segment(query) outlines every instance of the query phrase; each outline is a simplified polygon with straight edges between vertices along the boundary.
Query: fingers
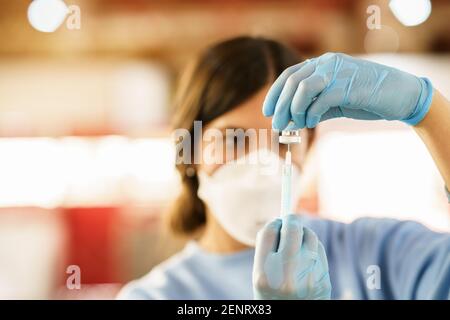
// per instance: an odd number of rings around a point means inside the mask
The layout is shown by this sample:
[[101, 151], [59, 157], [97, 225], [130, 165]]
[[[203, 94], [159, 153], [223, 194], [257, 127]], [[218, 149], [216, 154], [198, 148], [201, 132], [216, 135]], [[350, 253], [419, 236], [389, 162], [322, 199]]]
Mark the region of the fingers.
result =
[[329, 273], [326, 273], [319, 282], [315, 284], [315, 292], [313, 297], [313, 300], [327, 300], [331, 299], [331, 296], [332, 288]]
[[[276, 219], [266, 224], [259, 232], [258, 231], [256, 242], [253, 270], [253, 285], [257, 292], [259, 292], [266, 289], [266, 287], [274, 282], [279, 282], [279, 278], [284, 276], [278, 272], [274, 275], [270, 271], [270, 267], [267, 271], [267, 265], [276, 264], [276, 260], [272, 259], [273, 257], [272, 253], [275, 253], [278, 247], [281, 227], [281, 219]], [[271, 273], [269, 279], [266, 273], [267, 272]]]
[[264, 257], [271, 253], [276, 251], [278, 247], [280, 235], [280, 231], [282, 223], [280, 219], [276, 219], [266, 224], [258, 233], [256, 241], [255, 254], [255, 259], [258, 257]]
[[319, 262], [320, 260], [324, 269], [323, 271], [326, 272], [330, 271], [329, 270], [327, 258], [325, 250], [322, 243], [320, 242], [319, 241], [318, 248], [318, 252]]
[[332, 89], [330, 90], [326, 90], [320, 93], [317, 98], [309, 107], [307, 111], [306, 120], [306, 125], [308, 128], [312, 128], [316, 127], [321, 120], [322, 116], [333, 107], [338, 107], [341, 100], [342, 94], [342, 90], [336, 89]]
[[321, 56], [286, 69], [274, 83], [269, 91], [264, 102], [263, 109], [264, 116], [273, 116], [273, 128], [279, 130], [284, 130], [291, 120], [293, 120], [297, 128], [313, 128], [320, 122], [322, 117], [330, 108], [339, 106], [342, 99], [342, 94], [340, 89], [328, 92], [324, 92], [333, 80], [337, 71], [342, 63], [342, 59], [338, 54], [328, 53]]
[[323, 92], [312, 104], [307, 110], [306, 119], [306, 128], [315, 128], [319, 122], [341, 117], [364, 120], [378, 120], [383, 119], [381, 116], [375, 113], [360, 109], [353, 109], [351, 105], [345, 108], [339, 107], [340, 95], [338, 92]]
[[304, 234], [303, 243], [303, 247], [312, 253], [317, 253], [318, 251], [318, 247], [319, 241], [316, 234], [310, 229], [306, 227], [304, 227]]
[[300, 82], [307, 78], [314, 72], [315, 68], [314, 60], [308, 60], [296, 66], [287, 69], [275, 82], [271, 89], [270, 89], [263, 107], [265, 115], [273, 115], [272, 125], [274, 129], [283, 130], [292, 118], [290, 111], [291, 102]]
[[[311, 230], [307, 228], [304, 228], [304, 248], [308, 250], [313, 255], [310, 257], [315, 257], [316, 261], [314, 264], [312, 275], [314, 280], [314, 286], [316, 290], [316, 293], [321, 291], [326, 292], [330, 291], [329, 285], [329, 270], [327, 258], [325, 250], [322, 243], [318, 239], [316, 234]], [[318, 294], [321, 296], [323, 294]]]
[[295, 122], [290, 122], [286, 128], [283, 130], [287, 130], [289, 131], [301, 129], [300, 125], [299, 127]]
[[303, 239], [303, 232], [304, 228], [299, 217], [294, 214], [290, 214], [283, 217], [281, 230], [280, 235], [280, 241], [279, 245], [278, 252], [282, 252], [285, 256], [294, 256], [300, 249], [302, 245]]
[[280, 95], [276, 104], [275, 109], [273, 120], [273, 125], [274, 129], [283, 130], [287, 125], [291, 119], [291, 108], [292, 100], [299, 86], [305, 78], [309, 77], [314, 71], [315, 67], [312, 63], [306, 65], [301, 69], [289, 76], [285, 83]]
[[305, 121], [307, 111], [309, 115], [309, 107], [313, 103], [313, 99], [317, 97], [326, 87], [327, 85], [323, 77], [317, 74], [314, 74], [300, 82], [291, 102], [290, 109], [293, 119], [297, 126], [303, 129], [306, 125]]
[[258, 233], [255, 254], [255, 262], [253, 268], [253, 284], [255, 292], [255, 297], [264, 297], [276, 295], [284, 298], [307, 299], [329, 299], [331, 294], [331, 287], [325, 250], [315, 233], [310, 229], [303, 226], [302, 220], [298, 215], [290, 214], [269, 223]]
[[294, 73], [300, 69], [311, 60], [307, 60], [301, 63], [290, 67], [283, 71], [283, 72], [272, 85], [267, 95], [263, 104], [263, 112], [264, 116], [268, 117], [274, 114], [276, 104], [286, 82], [289, 77]]

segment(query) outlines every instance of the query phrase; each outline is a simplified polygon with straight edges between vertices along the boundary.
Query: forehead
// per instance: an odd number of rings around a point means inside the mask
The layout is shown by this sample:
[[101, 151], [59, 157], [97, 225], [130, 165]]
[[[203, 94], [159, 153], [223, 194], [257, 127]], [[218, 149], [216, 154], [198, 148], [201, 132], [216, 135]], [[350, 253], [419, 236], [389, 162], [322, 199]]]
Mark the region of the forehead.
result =
[[259, 129], [271, 129], [271, 118], [264, 117], [262, 113], [262, 106], [266, 94], [270, 86], [266, 86], [248, 100], [210, 122], [206, 127], [211, 128], [225, 129], [228, 128], [239, 128], [246, 129], [250, 128]]

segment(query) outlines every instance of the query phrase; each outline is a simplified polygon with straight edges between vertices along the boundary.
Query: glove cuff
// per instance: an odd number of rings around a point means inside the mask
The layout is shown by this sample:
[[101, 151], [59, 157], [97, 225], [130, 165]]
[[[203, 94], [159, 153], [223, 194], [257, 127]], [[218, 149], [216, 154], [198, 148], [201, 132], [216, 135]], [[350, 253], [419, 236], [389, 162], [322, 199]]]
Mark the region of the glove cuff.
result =
[[414, 111], [408, 118], [401, 120], [409, 125], [413, 126], [419, 123], [425, 116], [428, 112], [430, 108], [432, 100], [433, 94], [433, 87], [431, 81], [427, 78], [423, 77], [419, 78], [422, 88], [420, 96], [418, 102]]

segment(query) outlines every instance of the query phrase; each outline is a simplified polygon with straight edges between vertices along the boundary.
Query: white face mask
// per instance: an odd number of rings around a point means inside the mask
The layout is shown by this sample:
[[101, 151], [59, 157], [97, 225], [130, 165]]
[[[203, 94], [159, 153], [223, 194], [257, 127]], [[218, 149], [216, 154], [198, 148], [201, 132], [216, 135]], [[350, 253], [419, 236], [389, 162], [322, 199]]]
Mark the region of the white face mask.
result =
[[[247, 154], [244, 161], [237, 160], [225, 163], [211, 176], [203, 172], [198, 172], [199, 184], [198, 195], [203, 201], [222, 226], [233, 238], [246, 245], [254, 246], [257, 232], [269, 221], [279, 216], [281, 203], [281, 168], [284, 161], [272, 152], [260, 150]], [[292, 204], [295, 205], [298, 201], [300, 194], [299, 180], [300, 176], [299, 170], [294, 165], [292, 171]], [[259, 161], [248, 161], [256, 156]]]

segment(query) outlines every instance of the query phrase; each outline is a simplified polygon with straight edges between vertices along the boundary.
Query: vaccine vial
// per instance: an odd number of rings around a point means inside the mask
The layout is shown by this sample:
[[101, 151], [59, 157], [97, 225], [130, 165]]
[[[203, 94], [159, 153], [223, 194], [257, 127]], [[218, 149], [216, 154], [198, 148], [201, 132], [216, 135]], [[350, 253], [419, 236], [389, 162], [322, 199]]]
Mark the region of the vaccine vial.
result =
[[301, 143], [300, 130], [283, 130], [280, 136], [279, 137], [279, 142], [283, 144], [296, 144]]

